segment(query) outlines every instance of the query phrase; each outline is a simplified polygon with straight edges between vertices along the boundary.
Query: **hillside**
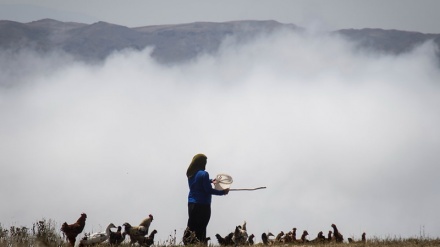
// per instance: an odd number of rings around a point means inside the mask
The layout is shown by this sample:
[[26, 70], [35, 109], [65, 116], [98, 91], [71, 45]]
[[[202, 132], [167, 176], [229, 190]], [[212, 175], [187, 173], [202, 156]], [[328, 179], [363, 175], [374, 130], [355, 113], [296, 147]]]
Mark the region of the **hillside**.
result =
[[[4, 20], [0, 22], [0, 50], [8, 50], [33, 49], [40, 52], [45, 52], [53, 50], [62, 50], [81, 60], [90, 61], [99, 61], [105, 58], [114, 51], [125, 49], [133, 49], [140, 50], [148, 46], [154, 47], [151, 55], [160, 63], [176, 63], [193, 59], [201, 53], [213, 54], [217, 51], [222, 41], [227, 37], [232, 36], [241, 41], [247, 41], [262, 33], [268, 33], [285, 28], [299, 32], [304, 30], [292, 24], [284, 24], [274, 21], [235, 21], [218, 23], [208, 22], [200, 22], [172, 25], [161, 25], [130, 28], [123, 26], [102, 22], [87, 24], [68, 22], [62, 22], [50, 19], [45, 19], [28, 23], [22, 23]], [[394, 30], [370, 29], [346, 29], [333, 32], [341, 35], [357, 43], [360, 48], [369, 50], [373, 52], [383, 52], [397, 54], [408, 51], [415, 46], [431, 39], [440, 47], [440, 34], [427, 34]]]

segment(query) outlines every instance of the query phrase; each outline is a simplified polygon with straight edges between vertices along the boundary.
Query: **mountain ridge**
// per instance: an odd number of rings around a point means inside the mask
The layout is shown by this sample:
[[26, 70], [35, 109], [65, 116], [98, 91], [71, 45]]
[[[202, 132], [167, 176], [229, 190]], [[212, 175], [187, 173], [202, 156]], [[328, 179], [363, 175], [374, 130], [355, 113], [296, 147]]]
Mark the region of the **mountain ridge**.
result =
[[[39, 52], [45, 52], [53, 50], [61, 50], [81, 60], [94, 62], [101, 61], [113, 52], [125, 49], [141, 50], [148, 46], [154, 47], [151, 56], [159, 62], [168, 64], [183, 62], [193, 59], [202, 53], [212, 54], [216, 52], [225, 38], [232, 35], [239, 40], [248, 41], [262, 33], [270, 33], [278, 30], [285, 29], [301, 32], [305, 29], [294, 24], [286, 24], [271, 20], [242, 20], [223, 22], [198, 22], [177, 24], [142, 26], [133, 28], [101, 21], [90, 24], [71, 22], [63, 22], [48, 18], [26, 23], [4, 20], [0, 20], [0, 50], [10, 50], [33, 49]], [[333, 31], [328, 33], [338, 34], [354, 42], [358, 47], [375, 52], [383, 52], [393, 54], [403, 53], [426, 41], [431, 40], [440, 48], [440, 34], [427, 34], [418, 32], [394, 30], [388, 30], [377, 28], [366, 28], [362, 29], [344, 29]], [[437, 48], [437, 56], [440, 62], [440, 53]]]

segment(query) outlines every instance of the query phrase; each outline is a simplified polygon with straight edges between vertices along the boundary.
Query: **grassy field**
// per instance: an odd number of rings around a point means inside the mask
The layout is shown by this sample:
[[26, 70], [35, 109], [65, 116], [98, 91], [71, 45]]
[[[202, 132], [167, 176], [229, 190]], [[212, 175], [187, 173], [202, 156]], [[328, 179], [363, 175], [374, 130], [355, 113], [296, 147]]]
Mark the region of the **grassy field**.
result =
[[[7, 229], [3, 228], [0, 223], [0, 247], [25, 247], [29, 246], [34, 247], [51, 247], [60, 246], [67, 247], [69, 246], [59, 229], [58, 224], [50, 220], [42, 220], [35, 223], [30, 227], [17, 227], [13, 226]], [[290, 244], [288, 245], [301, 246], [363, 246], [410, 247], [422, 246], [424, 247], [435, 246], [440, 246], [440, 239], [424, 238], [410, 238], [406, 239], [402, 238], [386, 238], [388, 239], [371, 238], [365, 243], [332, 243], [312, 243]], [[161, 242], [156, 241], [154, 246], [174, 246], [183, 245], [175, 236], [168, 240]], [[213, 242], [211, 239], [209, 246], [219, 246], [215, 238]], [[128, 247], [131, 245], [126, 241], [119, 246]], [[110, 245], [105, 243], [94, 246], [96, 247], [104, 246], [108, 247]], [[82, 235], [84, 234], [80, 234], [77, 238], [77, 246]], [[256, 243], [255, 245], [259, 246], [263, 243]], [[284, 244], [278, 246], [286, 246]]]

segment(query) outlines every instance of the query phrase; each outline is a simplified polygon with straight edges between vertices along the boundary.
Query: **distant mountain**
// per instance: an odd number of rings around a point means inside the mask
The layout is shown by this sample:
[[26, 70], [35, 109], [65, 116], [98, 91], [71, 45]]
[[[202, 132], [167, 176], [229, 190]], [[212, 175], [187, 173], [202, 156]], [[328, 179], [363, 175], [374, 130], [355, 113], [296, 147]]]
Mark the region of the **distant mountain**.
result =
[[342, 35], [357, 43], [359, 47], [373, 51], [385, 52], [387, 53], [398, 54], [410, 51], [414, 47], [423, 43], [429, 40], [433, 40], [440, 48], [440, 34], [425, 34], [417, 32], [411, 32], [395, 30], [371, 29], [363, 29], [359, 30], [353, 29], [343, 29], [336, 32]]
[[[156, 60], [162, 63], [176, 63], [193, 59], [203, 52], [211, 54], [217, 52], [222, 41], [229, 36], [234, 36], [237, 40], [248, 41], [262, 33], [270, 33], [283, 28], [300, 32], [305, 30], [293, 24], [284, 24], [274, 21], [235, 21], [218, 23], [208, 22], [198, 22], [185, 24], [149, 26], [132, 28], [103, 22], [98, 22], [91, 25], [71, 22], [62, 22], [50, 19], [44, 19], [28, 23], [22, 23], [10, 21], [0, 21], [0, 50], [9, 50], [32, 49], [41, 52], [45, 52], [53, 50], [60, 50], [68, 53], [79, 59], [87, 61], [99, 61], [105, 58], [114, 51], [125, 49], [133, 49], [140, 50], [148, 46], [154, 47], [152, 55]], [[440, 48], [440, 34], [427, 34], [394, 30], [370, 29], [346, 29], [333, 32], [356, 42], [360, 48], [376, 51], [397, 54], [408, 51], [416, 45], [432, 39]]]

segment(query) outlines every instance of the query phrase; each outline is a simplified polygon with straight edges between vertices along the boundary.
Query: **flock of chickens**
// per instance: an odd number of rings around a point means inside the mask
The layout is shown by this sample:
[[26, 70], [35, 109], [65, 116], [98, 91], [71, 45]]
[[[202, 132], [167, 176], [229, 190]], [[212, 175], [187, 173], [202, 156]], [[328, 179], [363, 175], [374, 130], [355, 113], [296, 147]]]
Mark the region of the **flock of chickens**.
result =
[[[151, 222], [153, 221], [153, 216], [150, 214], [148, 217], [141, 221], [141, 223], [137, 226], [133, 226], [128, 223], [123, 224], [124, 228], [124, 232], [122, 232], [122, 227], [120, 226], [116, 227], [112, 222], [107, 227], [105, 232], [101, 232], [89, 234], [86, 234], [84, 238], [81, 239], [79, 243], [79, 247], [82, 247], [94, 245], [102, 243], [108, 240], [109, 245], [118, 245], [122, 243], [125, 239], [127, 234], [129, 236], [131, 245], [138, 243], [139, 245], [148, 247], [154, 244], [154, 237], [157, 232], [158, 231], [154, 230], [147, 236]], [[65, 221], [62, 225], [61, 230], [71, 245], [73, 247], [74, 247], [76, 242], [76, 238], [84, 229], [87, 216], [85, 213], [82, 213], [80, 217], [76, 222], [72, 224], [68, 224]], [[112, 228], [118, 228], [115, 232], [111, 231]]]
[[[102, 243], [108, 240], [109, 245], [120, 245], [126, 238], [127, 234], [130, 239], [130, 245], [138, 244], [142, 246], [148, 247], [154, 244], [154, 237], [157, 232], [155, 229], [147, 236], [151, 222], [154, 220], [151, 214], [141, 222], [138, 226], [133, 226], [128, 223], [123, 224], [124, 229], [123, 233], [121, 225], [117, 227], [112, 223], [109, 224], [105, 232], [100, 232], [91, 234], [87, 234], [79, 241], [79, 247], [89, 246]], [[335, 224], [331, 224], [333, 231], [329, 231], [326, 238], [321, 230], [313, 240], [307, 240], [308, 233], [305, 229], [300, 238], [296, 239], [296, 228], [294, 228], [286, 234], [282, 231], [275, 236], [271, 233], [263, 233], [261, 237], [263, 245], [292, 244], [299, 243], [322, 243], [331, 242], [342, 243], [344, 240], [343, 236], [339, 231]], [[245, 221], [242, 225], [236, 226], [234, 231], [223, 237], [218, 233], [215, 236], [220, 246], [233, 246], [254, 245], [255, 234], [248, 235]], [[76, 238], [84, 229], [87, 216], [84, 212], [75, 223], [71, 224], [63, 223], [61, 229], [67, 239], [72, 246], [75, 247]], [[184, 233], [183, 240], [184, 245], [200, 244], [194, 233], [187, 228]], [[359, 242], [366, 243], [366, 234], [362, 233], [362, 238]], [[356, 242], [352, 239], [348, 238], [348, 242]], [[117, 231], [112, 231], [111, 228], [117, 228]], [[276, 238], [269, 238], [272, 236]]]
[[[335, 224], [330, 225], [334, 231], [329, 231], [326, 238], [321, 230], [318, 234], [317, 237], [312, 240], [307, 240], [308, 232], [304, 230], [300, 238], [296, 239], [296, 228], [294, 228], [286, 234], [282, 231], [275, 236], [271, 233], [263, 233], [261, 237], [263, 245], [270, 245], [315, 243], [328, 243], [332, 242], [337, 243], [342, 243], [344, 240], [343, 235], [339, 231]], [[234, 231], [223, 237], [219, 234], [214, 235], [221, 246], [235, 246], [254, 245], [254, 241], [255, 235], [253, 234], [248, 235], [245, 221], [242, 225], [236, 226]], [[193, 244], [197, 244], [198, 240], [195, 238], [195, 234], [186, 229], [184, 234], [183, 243], [186, 245]], [[362, 243], [366, 243], [366, 234], [362, 233], [362, 239], [358, 241], [354, 241], [352, 238], [348, 238], [348, 242], [351, 243], [357, 242]], [[272, 236], [276, 238], [271, 238]]]

